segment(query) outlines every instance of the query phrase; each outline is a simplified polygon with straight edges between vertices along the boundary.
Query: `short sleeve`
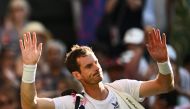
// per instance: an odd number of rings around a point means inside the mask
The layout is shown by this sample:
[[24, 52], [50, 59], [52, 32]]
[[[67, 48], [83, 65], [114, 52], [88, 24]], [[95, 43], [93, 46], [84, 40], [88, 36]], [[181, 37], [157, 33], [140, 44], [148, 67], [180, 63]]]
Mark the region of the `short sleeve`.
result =
[[55, 105], [55, 109], [65, 109], [65, 107], [63, 103], [64, 99], [63, 97], [58, 97], [53, 99]]
[[55, 105], [55, 109], [71, 109], [73, 107], [74, 109], [74, 98], [71, 96], [65, 96], [61, 97], [53, 98], [53, 101]]
[[119, 89], [117, 90], [122, 91], [128, 93], [130, 95], [136, 100], [140, 102], [141, 102], [145, 99], [144, 98], [140, 98], [139, 96], [141, 83], [143, 82], [135, 80], [124, 79], [120, 79], [122, 80], [113, 81], [115, 82], [108, 84], [110, 85], [116, 89]]

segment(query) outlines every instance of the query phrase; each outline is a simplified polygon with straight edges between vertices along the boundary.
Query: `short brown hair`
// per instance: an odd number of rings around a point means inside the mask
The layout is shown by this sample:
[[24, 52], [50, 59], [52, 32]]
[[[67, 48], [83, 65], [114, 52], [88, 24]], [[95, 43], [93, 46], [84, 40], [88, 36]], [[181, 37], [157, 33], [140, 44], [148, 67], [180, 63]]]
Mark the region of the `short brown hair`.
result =
[[91, 53], [95, 54], [94, 53], [90, 47], [86, 46], [73, 45], [73, 48], [72, 46], [71, 51], [66, 54], [66, 57], [65, 62], [66, 66], [71, 73], [74, 71], [79, 71], [80, 73], [80, 68], [78, 63], [77, 62], [77, 58], [86, 56]]

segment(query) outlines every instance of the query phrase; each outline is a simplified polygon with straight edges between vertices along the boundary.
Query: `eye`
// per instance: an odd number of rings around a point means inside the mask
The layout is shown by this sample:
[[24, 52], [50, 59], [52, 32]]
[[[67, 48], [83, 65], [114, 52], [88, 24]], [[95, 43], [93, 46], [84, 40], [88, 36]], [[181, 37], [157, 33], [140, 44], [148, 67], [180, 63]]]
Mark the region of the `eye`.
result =
[[95, 64], [98, 64], [98, 60], [97, 61], [96, 59]]
[[92, 66], [92, 64], [88, 64], [87, 63], [86, 68], [91, 68]]

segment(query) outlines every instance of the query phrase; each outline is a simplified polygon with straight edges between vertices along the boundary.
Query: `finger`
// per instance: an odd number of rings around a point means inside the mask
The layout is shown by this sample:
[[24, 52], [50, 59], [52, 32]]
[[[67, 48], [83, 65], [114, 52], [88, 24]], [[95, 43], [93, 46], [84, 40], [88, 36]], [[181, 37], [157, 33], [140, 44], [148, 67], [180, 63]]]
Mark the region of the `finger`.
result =
[[29, 39], [30, 33], [28, 32], [26, 33], [27, 41], [29, 44]]
[[149, 32], [148, 31], [147, 36], [146, 44], [149, 44], [150, 42], [150, 38], [151, 32]]
[[19, 40], [20, 43], [21, 53], [24, 49], [23, 43], [22, 39]]
[[147, 37], [149, 45], [152, 39], [151, 36], [152, 36], [153, 28], [152, 30], [148, 32], [148, 36]]
[[32, 41], [30, 32], [28, 32], [28, 41], [30, 48], [32, 45]]
[[152, 39], [153, 37], [153, 42], [156, 43], [158, 38], [157, 39], [158, 35], [157, 31], [154, 27], [153, 30], [153, 34]]
[[35, 31], [34, 33], [33, 31], [32, 36], [33, 41], [32, 41], [35, 48], [36, 48], [37, 44], [37, 39]]
[[147, 49], [150, 54], [151, 48], [152, 47], [148, 44], [146, 44]]
[[157, 29], [154, 29], [155, 34], [155, 38], [157, 41], [158, 37], [158, 33]]
[[157, 29], [157, 39], [160, 44], [161, 42], [161, 38], [160, 31], [161, 30]]
[[27, 41], [27, 37], [25, 33], [24, 36], [24, 48], [26, 48], [28, 46]]
[[30, 33], [28, 31], [26, 34], [27, 42], [27, 46], [30, 47], [29, 37]]
[[151, 30], [150, 39], [150, 44], [153, 45], [155, 44], [155, 29], [153, 28], [152, 32]]
[[148, 43], [148, 39], [149, 31], [146, 31], [145, 29], [144, 33], [144, 37], [145, 43]]
[[41, 54], [42, 50], [42, 44], [41, 42], [38, 46], [38, 52], [40, 52]]
[[162, 35], [162, 42], [165, 46], [166, 44], [166, 34], [164, 32]]

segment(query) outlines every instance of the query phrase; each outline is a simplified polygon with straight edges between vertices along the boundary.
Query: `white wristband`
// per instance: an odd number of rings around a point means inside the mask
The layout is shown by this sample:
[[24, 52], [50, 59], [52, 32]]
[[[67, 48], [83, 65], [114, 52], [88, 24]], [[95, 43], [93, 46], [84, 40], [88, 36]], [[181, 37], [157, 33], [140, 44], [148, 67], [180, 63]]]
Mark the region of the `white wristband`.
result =
[[173, 73], [172, 67], [170, 61], [168, 61], [161, 63], [157, 63], [159, 71], [159, 73], [164, 74], [162, 75], [167, 75]]
[[37, 64], [33, 65], [25, 65], [24, 63], [23, 67], [23, 71], [22, 80], [24, 83], [31, 83], [35, 82], [35, 78], [36, 74]]

